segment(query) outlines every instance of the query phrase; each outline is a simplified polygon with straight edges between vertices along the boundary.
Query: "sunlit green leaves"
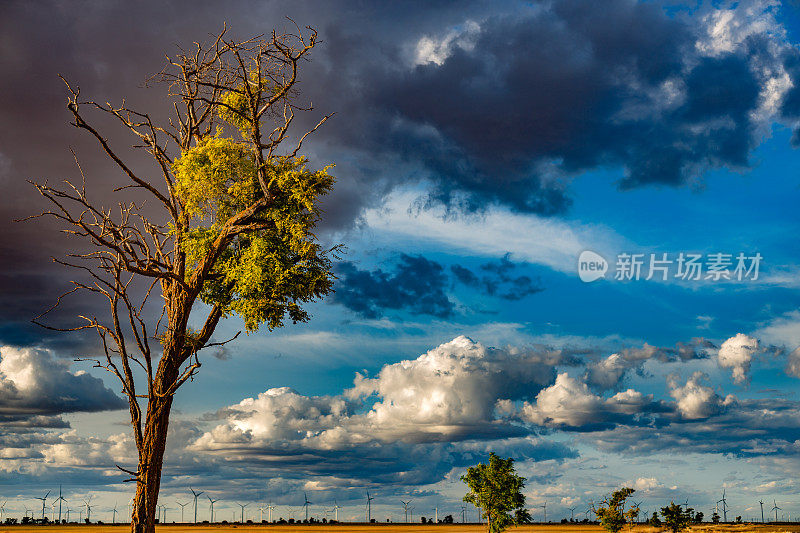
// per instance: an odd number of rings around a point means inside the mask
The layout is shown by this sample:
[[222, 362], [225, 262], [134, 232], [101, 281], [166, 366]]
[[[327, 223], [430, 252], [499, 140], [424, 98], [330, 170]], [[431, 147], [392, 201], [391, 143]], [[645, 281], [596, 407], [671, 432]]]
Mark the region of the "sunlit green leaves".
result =
[[524, 478], [516, 474], [513, 465], [513, 458], [504, 459], [491, 452], [488, 464], [481, 464], [468, 468], [467, 473], [460, 478], [470, 489], [463, 499], [481, 509], [483, 515], [487, 520], [489, 533], [500, 533], [511, 525], [530, 521], [530, 514], [524, 509], [525, 498], [522, 492], [525, 482]]
[[319, 170], [309, 170], [303, 157], [273, 157], [260, 169], [267, 186], [266, 195], [260, 184], [255, 154], [250, 144], [222, 137], [218, 131], [183, 153], [173, 166], [177, 193], [188, 221], [188, 227], [179, 238], [187, 260], [187, 280], [204, 260], [230, 219], [260, 200], [264, 205], [246, 222], [247, 229], [236, 233], [227, 246], [216, 255], [200, 296], [206, 304], [220, 304], [225, 314], [236, 313], [242, 317], [248, 330], [254, 330], [264, 323], [271, 329], [282, 325], [286, 316], [294, 322], [308, 320], [308, 315], [301, 305], [325, 295], [332, 287], [331, 263], [326, 251], [321, 248], [313, 231], [321, 213], [318, 206], [319, 198], [332, 188], [335, 179], [327, 173], [330, 167]]

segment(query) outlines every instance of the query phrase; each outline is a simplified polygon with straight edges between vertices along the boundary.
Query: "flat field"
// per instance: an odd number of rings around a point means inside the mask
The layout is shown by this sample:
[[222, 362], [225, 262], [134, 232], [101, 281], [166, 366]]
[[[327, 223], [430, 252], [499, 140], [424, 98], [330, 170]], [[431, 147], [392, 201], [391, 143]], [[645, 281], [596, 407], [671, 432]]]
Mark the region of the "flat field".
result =
[[[393, 524], [347, 524], [329, 525], [323, 524], [251, 525], [223, 524], [208, 525], [167, 524], [157, 526], [157, 531], [164, 533], [397, 533], [405, 532], [416, 533], [485, 533], [485, 527], [480, 525], [466, 524], [439, 525]], [[128, 525], [85, 525], [9, 526], [1, 525], [0, 533], [125, 533], [130, 530]], [[768, 533], [800, 533], [800, 523], [786, 524], [698, 525], [685, 531], [695, 533], [743, 533], [747, 532]], [[605, 531], [599, 526], [575, 524], [533, 524], [509, 529], [509, 533], [592, 533]], [[647, 526], [638, 526], [632, 529], [626, 528], [620, 533], [655, 533], [664, 530]]]

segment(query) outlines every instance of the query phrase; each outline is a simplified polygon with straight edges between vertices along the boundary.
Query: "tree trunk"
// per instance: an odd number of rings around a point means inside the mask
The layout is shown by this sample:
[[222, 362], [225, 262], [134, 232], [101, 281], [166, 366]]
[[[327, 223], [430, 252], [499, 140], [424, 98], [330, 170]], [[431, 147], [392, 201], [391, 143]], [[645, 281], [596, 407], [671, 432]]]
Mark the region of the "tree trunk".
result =
[[166, 443], [172, 397], [160, 398], [148, 404], [144, 431], [142, 448], [139, 453], [138, 479], [133, 504], [131, 523], [131, 533], [154, 533], [161, 474]]

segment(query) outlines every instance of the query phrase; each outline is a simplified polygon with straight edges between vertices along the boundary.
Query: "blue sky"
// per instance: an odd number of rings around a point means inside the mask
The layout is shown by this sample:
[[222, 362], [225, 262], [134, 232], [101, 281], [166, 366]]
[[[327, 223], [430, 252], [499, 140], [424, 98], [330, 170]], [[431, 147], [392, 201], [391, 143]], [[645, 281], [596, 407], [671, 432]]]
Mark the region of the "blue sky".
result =
[[[312, 164], [336, 163], [337, 187], [328, 201], [320, 238], [344, 245], [334, 294], [310, 306], [311, 322], [243, 336], [220, 352], [205, 354], [201, 374], [178, 394], [161, 496], [174, 519], [191, 485], [222, 499], [214, 508], [228, 519], [239, 501], [278, 505], [277, 515], [300, 517], [304, 491], [320, 519], [336, 500], [347, 520], [363, 516], [365, 491], [374, 493], [373, 517], [399, 519], [406, 499], [415, 501], [414, 515], [460, 515], [463, 470], [493, 452], [517, 459], [535, 519], [546, 501], [549, 520], [583, 514], [590, 502], [623, 485], [633, 486], [644, 510], [685, 499], [708, 516], [725, 488], [732, 516], [759, 517], [758, 500], [775, 501], [792, 517], [800, 512], [795, 473], [800, 465], [800, 243], [800, 152], [794, 147], [800, 124], [800, 17], [795, 6], [766, 1], [683, 4], [618, 0], [601, 9], [572, 1], [414, 6], [411, 10], [343, 2], [320, 9], [309, 3], [239, 3], [230, 11], [202, 2], [185, 22], [175, 6], [162, 13], [155, 4], [95, 8], [79, 21], [72, 12], [12, 2], [0, 9], [2, 91], [0, 165], [3, 216], [9, 221], [41, 208], [24, 179], [71, 174], [71, 145], [98, 176], [108, 168], [66, 122], [57, 71], [80, 80], [102, 100], [130, 96], [142, 105], [161, 106], [157, 91], [136, 88], [170, 47], [214, 31], [224, 18], [241, 35], [262, 31], [288, 16], [319, 28], [324, 44], [303, 73], [302, 89], [320, 110], [339, 114], [307, 147]], [[113, 464], [132, 464], [135, 454], [115, 382], [72, 358], [98, 350], [92, 338], [55, 336], [27, 324], [57, 295], [65, 276], [43, 260], [65, 248], [52, 227], [16, 224], [3, 238], [2, 307], [0, 318], [0, 497], [16, 515], [60, 483], [74, 502], [93, 494], [100, 514], [131, 497]], [[614, 280], [619, 254], [702, 255], [706, 268], [710, 253], [761, 255], [758, 280], [677, 280], [672, 262], [668, 280]], [[584, 283], [578, 275], [578, 256], [589, 249], [607, 261], [606, 278]], [[244, 327], [232, 317], [214, 335], [223, 340]]]

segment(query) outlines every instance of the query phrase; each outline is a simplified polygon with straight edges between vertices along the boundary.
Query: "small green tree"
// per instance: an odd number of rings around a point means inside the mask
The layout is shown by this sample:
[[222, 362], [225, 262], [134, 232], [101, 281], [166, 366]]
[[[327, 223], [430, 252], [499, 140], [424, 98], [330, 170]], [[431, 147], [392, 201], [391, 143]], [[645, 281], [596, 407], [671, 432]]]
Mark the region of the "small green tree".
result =
[[716, 511], [712, 514], [712, 523], [717, 524], [720, 522], [720, 517]]
[[512, 458], [504, 459], [491, 452], [488, 464], [481, 463], [468, 469], [465, 475], [461, 476], [461, 480], [468, 486], [469, 492], [464, 496], [463, 500], [474, 505], [482, 510], [482, 517], [486, 519], [489, 533], [500, 533], [511, 525], [530, 522], [530, 515], [524, 507], [525, 503], [525, 498], [522, 492], [525, 482], [524, 478], [516, 474]]
[[608, 531], [615, 533], [619, 532], [627, 522], [625, 509], [626, 501], [636, 490], [625, 486], [605, 498], [598, 507], [593, 510], [603, 527]]
[[703, 522], [704, 514], [703, 512], [697, 512], [694, 517], [694, 522], [697, 523], [701, 523]]
[[658, 527], [661, 525], [661, 521], [659, 517], [657, 512], [654, 511], [651, 517], [648, 522], [650, 526]]
[[677, 533], [688, 527], [694, 520], [694, 510], [689, 507], [684, 508], [682, 505], [674, 503], [674, 500], [670, 505], [661, 509], [661, 513], [664, 519], [664, 525], [673, 533]]

